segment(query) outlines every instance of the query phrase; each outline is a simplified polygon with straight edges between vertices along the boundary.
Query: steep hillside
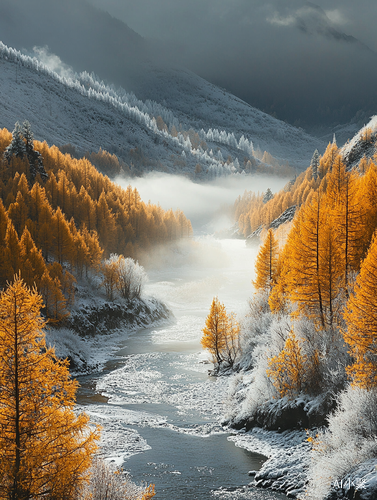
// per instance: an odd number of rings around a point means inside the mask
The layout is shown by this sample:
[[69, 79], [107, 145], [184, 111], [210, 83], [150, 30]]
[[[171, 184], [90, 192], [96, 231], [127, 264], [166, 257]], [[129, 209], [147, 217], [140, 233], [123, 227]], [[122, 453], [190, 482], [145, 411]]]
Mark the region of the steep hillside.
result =
[[[242, 101], [191, 73], [179, 70], [161, 71], [150, 69], [150, 76], [140, 88], [140, 95], [158, 99], [161, 103], [149, 100], [141, 101], [132, 93], [106, 85], [87, 74], [60, 76], [39, 62], [1, 44], [0, 49], [0, 86], [2, 97], [0, 104], [1, 126], [11, 129], [16, 121], [27, 119], [32, 125], [36, 138], [46, 139], [48, 143], [61, 145], [71, 143], [81, 152], [96, 151], [101, 147], [117, 155], [129, 164], [133, 163], [137, 171], [161, 170], [192, 175], [199, 164], [203, 177], [242, 171], [250, 159], [254, 170], [258, 171], [259, 160], [254, 157], [254, 147], [266, 150], [282, 164], [288, 161], [291, 165], [301, 169], [307, 166], [315, 148], [324, 149], [322, 142], [309, 136], [302, 131], [277, 120], [251, 107]], [[169, 108], [164, 106], [169, 95]]]
[[307, 134], [301, 129], [296, 128], [269, 115], [253, 107], [227, 91], [210, 83], [187, 70], [177, 69], [161, 69], [151, 67], [142, 82], [138, 84], [137, 95], [144, 99], [152, 99], [166, 105], [182, 123], [197, 130], [203, 129], [207, 131], [211, 128], [233, 133], [238, 137], [242, 135], [252, 140], [254, 147], [270, 153], [281, 161], [287, 160], [291, 164], [301, 169], [306, 168], [315, 149], [324, 150], [326, 144], [320, 140]]
[[376, 152], [375, 143], [376, 145], [377, 127], [377, 116], [373, 116], [369, 122], [354, 135], [352, 139], [341, 148], [341, 154], [346, 163], [347, 167], [351, 168], [356, 166], [364, 156], [368, 159], [373, 157]]

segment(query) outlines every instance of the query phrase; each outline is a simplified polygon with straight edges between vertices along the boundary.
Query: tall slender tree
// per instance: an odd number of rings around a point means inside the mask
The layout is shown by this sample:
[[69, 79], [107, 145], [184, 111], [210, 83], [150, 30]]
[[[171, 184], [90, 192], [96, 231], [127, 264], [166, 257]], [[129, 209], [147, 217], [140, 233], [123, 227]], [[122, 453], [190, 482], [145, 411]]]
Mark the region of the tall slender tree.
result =
[[298, 309], [310, 318], [318, 322], [321, 328], [331, 325], [334, 319], [333, 309], [334, 301], [339, 293], [339, 266], [337, 262], [338, 256], [334, 239], [334, 233], [329, 226], [330, 222], [324, 196], [320, 192], [316, 192], [311, 198], [301, 209], [294, 222], [291, 232], [289, 233], [285, 255], [288, 259], [289, 272], [286, 276], [286, 288], [290, 299], [298, 304]]
[[58, 360], [53, 350], [47, 347], [42, 330], [44, 323], [39, 312], [42, 305], [42, 300], [35, 290], [29, 290], [19, 277], [0, 295], [0, 481], [0, 498], [12, 500], [29, 500], [37, 498], [73, 499], [86, 475], [96, 448], [99, 431], [88, 428], [89, 420], [85, 414], [75, 415], [73, 410], [77, 383], [70, 378], [67, 362]]
[[366, 227], [365, 209], [360, 199], [358, 191], [358, 184], [359, 177], [356, 172], [347, 172], [345, 165], [338, 155], [333, 164], [332, 170], [327, 177], [327, 198], [329, 210], [331, 214], [332, 222], [340, 252], [340, 256], [343, 268], [343, 285], [347, 298], [349, 293], [350, 279], [351, 272], [360, 270], [360, 264], [366, 250], [370, 242], [370, 237]]
[[228, 319], [224, 305], [218, 299], [218, 297], [214, 297], [211, 305], [210, 312], [206, 319], [205, 326], [202, 331], [203, 335], [201, 339], [201, 343], [204, 348], [209, 350], [213, 358], [214, 363], [217, 363], [218, 368], [224, 360], [223, 352], [226, 346], [226, 338], [228, 326]]
[[311, 165], [312, 175], [314, 180], [317, 180], [319, 173], [318, 168], [319, 170], [320, 156], [318, 151], [317, 148], [314, 152], [312, 157], [310, 167]]
[[349, 351], [353, 359], [353, 363], [347, 370], [352, 379], [354, 384], [365, 388], [377, 387], [377, 237], [375, 237], [369, 251], [367, 256], [361, 266], [360, 274], [358, 275], [354, 292], [350, 296], [344, 316], [348, 327], [344, 331], [344, 338], [349, 346]]
[[256, 273], [256, 279], [252, 282], [256, 289], [269, 289], [270, 292], [276, 280], [277, 274], [278, 252], [279, 252], [278, 244], [274, 236], [273, 230], [269, 229], [264, 242], [259, 251], [257, 258], [255, 267]]

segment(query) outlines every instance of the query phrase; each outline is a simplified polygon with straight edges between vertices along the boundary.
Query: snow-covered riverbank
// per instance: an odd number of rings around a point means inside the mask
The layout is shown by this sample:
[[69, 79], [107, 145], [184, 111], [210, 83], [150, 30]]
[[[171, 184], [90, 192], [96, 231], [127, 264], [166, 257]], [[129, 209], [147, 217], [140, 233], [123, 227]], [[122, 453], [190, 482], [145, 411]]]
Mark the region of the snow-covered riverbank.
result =
[[284, 493], [291, 498], [295, 498], [303, 495], [305, 490], [305, 486], [307, 479], [307, 471], [310, 461], [310, 455], [311, 445], [307, 440], [307, 435], [305, 431], [285, 431], [281, 433], [274, 431], [267, 431], [260, 428], [255, 428], [248, 432], [239, 432], [232, 436], [228, 437], [228, 440], [233, 441], [236, 446], [264, 455], [268, 458], [259, 471], [255, 471], [254, 478], [256, 487], [268, 488]]
[[170, 323], [175, 321], [172, 313], [165, 304], [153, 297], [134, 298], [130, 301], [116, 300], [112, 302], [106, 301], [102, 296], [87, 293], [87, 288], [81, 287], [79, 296], [69, 318], [60, 326], [47, 328], [46, 337], [48, 344], [53, 345], [59, 358], [69, 358], [72, 375], [86, 374], [101, 370], [127, 336], [139, 329]]
[[[375, 405], [368, 409], [368, 403], [372, 398], [371, 394], [364, 395], [363, 411], [359, 411], [356, 404], [347, 409], [344, 400], [348, 397], [352, 398], [353, 389], [349, 388], [340, 398], [337, 409], [329, 418], [329, 427], [321, 430], [313, 428], [306, 430], [285, 430], [281, 432], [254, 427], [248, 431], [242, 429], [227, 438], [241, 448], [262, 454], [268, 458], [259, 471], [251, 471], [255, 486], [283, 492], [290, 498], [313, 500], [375, 500], [377, 496], [377, 460], [375, 456], [376, 442], [375, 438], [368, 437], [368, 414], [370, 409], [375, 412]], [[292, 420], [292, 426], [296, 423]]]

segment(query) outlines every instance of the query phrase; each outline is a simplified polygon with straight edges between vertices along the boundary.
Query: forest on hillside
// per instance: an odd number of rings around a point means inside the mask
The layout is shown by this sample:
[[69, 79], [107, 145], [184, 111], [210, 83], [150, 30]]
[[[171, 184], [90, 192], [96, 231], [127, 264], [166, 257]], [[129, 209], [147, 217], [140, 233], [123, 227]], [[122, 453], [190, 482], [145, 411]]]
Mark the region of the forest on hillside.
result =
[[[332, 166], [336, 158], [339, 154], [339, 150], [335, 142], [329, 144], [326, 150], [321, 157], [317, 150], [314, 152], [310, 168], [300, 174], [287, 183], [284, 189], [272, 195], [271, 191], [267, 189], [266, 193], [256, 193], [249, 191], [245, 191], [243, 195], [238, 197], [233, 208], [233, 212], [235, 220], [238, 224], [239, 231], [245, 238], [262, 226], [268, 227], [270, 223], [276, 219], [286, 210], [291, 207], [299, 207], [304, 204], [311, 193], [315, 191], [325, 192], [328, 180], [326, 176], [328, 172], [332, 170]], [[366, 147], [374, 143], [375, 137], [370, 128], [366, 128], [360, 136], [360, 148]], [[372, 160], [364, 156], [358, 164], [357, 168], [360, 173], [365, 173], [369, 165]]]
[[108, 275], [111, 255], [121, 256], [125, 259], [140, 259], [142, 254], [154, 246], [190, 237], [192, 233], [191, 223], [181, 211], [164, 210], [159, 206], [143, 202], [137, 190], [129, 186], [124, 190], [98, 171], [86, 158], [76, 159], [67, 154], [62, 154], [57, 147], [34, 141], [30, 125], [26, 122], [22, 125], [17, 123], [12, 134], [6, 129], [0, 130], [0, 287], [13, 280], [14, 275], [19, 274], [28, 286], [36, 286], [44, 298], [45, 311], [50, 320], [59, 321], [67, 315], [74, 300], [74, 282], [90, 274], [101, 274]]
[[[354, 168], [348, 168], [337, 145], [333, 142], [329, 144], [323, 156], [315, 153], [310, 167], [275, 196], [271, 192], [258, 195], [246, 193], [235, 202], [235, 214], [240, 230], [246, 236], [260, 227], [262, 240], [256, 262], [255, 292], [250, 301], [249, 314], [241, 322], [240, 330], [230, 326], [222, 304], [213, 302], [203, 333], [202, 345], [211, 351], [218, 371], [225, 372], [230, 368], [238, 374], [233, 381], [233, 405], [226, 419], [238, 428], [260, 426], [275, 429], [324, 427], [309, 437], [312, 447], [307, 498], [317, 499], [326, 497], [334, 479], [340, 479], [354, 467], [376, 456], [377, 421], [374, 414], [377, 397], [377, 204], [377, 155], [362, 158]], [[293, 219], [276, 230], [269, 224], [291, 206], [297, 210]], [[366, 128], [359, 140], [373, 144], [377, 137]], [[233, 356], [229, 363], [229, 345], [235, 345]]]

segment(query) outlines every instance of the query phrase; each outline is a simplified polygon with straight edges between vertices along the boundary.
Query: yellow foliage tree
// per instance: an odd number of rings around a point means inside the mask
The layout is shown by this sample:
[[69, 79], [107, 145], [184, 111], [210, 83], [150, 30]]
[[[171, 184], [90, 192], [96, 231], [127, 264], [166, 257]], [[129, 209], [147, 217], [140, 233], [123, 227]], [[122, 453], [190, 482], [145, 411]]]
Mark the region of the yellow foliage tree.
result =
[[240, 326], [233, 312], [228, 316], [228, 325], [227, 332], [225, 338], [225, 346], [224, 353], [225, 361], [229, 367], [233, 365], [235, 360], [241, 349], [239, 340], [240, 334]]
[[370, 243], [370, 233], [366, 230], [365, 204], [366, 200], [361, 199], [359, 193], [359, 176], [357, 172], [347, 172], [345, 165], [339, 156], [337, 156], [332, 166], [332, 170], [327, 177], [327, 191], [326, 195], [328, 210], [331, 215], [332, 222], [339, 252], [339, 256], [343, 269], [343, 286], [347, 296], [351, 272], [359, 270], [361, 261]]
[[217, 297], [214, 297], [211, 305], [210, 312], [206, 319], [205, 326], [202, 331], [203, 335], [201, 339], [201, 344], [204, 348], [209, 350], [212, 356], [214, 362], [220, 365], [223, 360], [223, 353], [225, 346], [225, 341], [228, 325], [228, 320], [224, 304], [220, 303]]
[[332, 324], [335, 318], [334, 311], [334, 303], [339, 293], [341, 270], [339, 266], [339, 253], [336, 246], [334, 233], [331, 229], [327, 207], [321, 194], [317, 191], [301, 209], [295, 219], [291, 232], [289, 234], [285, 254], [286, 259], [285, 268], [286, 291], [290, 299], [298, 305], [298, 310], [316, 322], [322, 328]]
[[325, 152], [321, 158], [319, 164], [318, 172], [321, 179], [329, 172], [331, 172], [335, 161], [339, 156], [339, 150], [335, 142], [329, 143], [327, 147]]
[[256, 278], [253, 283], [253, 284], [257, 290], [262, 289], [267, 289], [271, 291], [276, 279], [278, 264], [278, 244], [274, 236], [273, 230], [269, 229], [264, 243], [261, 247], [258, 254], [255, 267], [256, 271]]
[[347, 370], [353, 381], [354, 385], [358, 385], [368, 388], [377, 386], [377, 272], [377, 238], [375, 237], [367, 256], [363, 262], [356, 283], [354, 293], [350, 296], [344, 316], [347, 324], [347, 329], [344, 330], [344, 339], [349, 344], [350, 352], [354, 362]]
[[292, 330], [286, 339], [284, 347], [280, 353], [280, 354], [269, 359], [267, 373], [276, 389], [278, 390], [281, 397], [286, 395], [291, 396], [299, 394], [304, 387], [305, 375], [305, 369], [306, 357], [302, 352], [299, 340], [296, 337]]
[[99, 429], [93, 430], [88, 427], [89, 419], [84, 413], [76, 416], [73, 410], [75, 402], [75, 394], [78, 384], [70, 378], [67, 361], [60, 361], [56, 357], [53, 349], [47, 347], [42, 330], [44, 323], [40, 315], [42, 300], [35, 290], [28, 289], [20, 278], [16, 277], [12, 284], [0, 296], [0, 498], [16, 500], [28, 500], [32, 498], [53, 498], [59, 500], [74, 498], [81, 484], [86, 480], [92, 457], [97, 448], [96, 443], [99, 437]]
[[239, 351], [240, 351], [239, 338], [240, 327], [232, 312], [228, 318], [224, 304], [223, 305], [215, 296], [211, 305], [210, 312], [206, 319], [205, 326], [202, 331], [203, 335], [201, 339], [201, 344], [203, 348], [208, 349], [212, 356], [213, 362], [217, 364], [217, 369], [224, 361], [230, 366], [232, 366]]

